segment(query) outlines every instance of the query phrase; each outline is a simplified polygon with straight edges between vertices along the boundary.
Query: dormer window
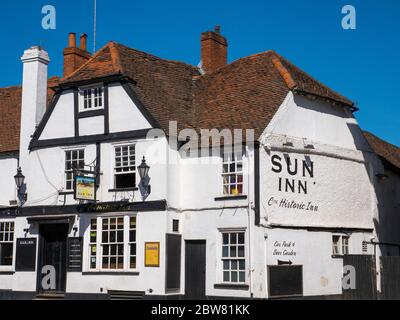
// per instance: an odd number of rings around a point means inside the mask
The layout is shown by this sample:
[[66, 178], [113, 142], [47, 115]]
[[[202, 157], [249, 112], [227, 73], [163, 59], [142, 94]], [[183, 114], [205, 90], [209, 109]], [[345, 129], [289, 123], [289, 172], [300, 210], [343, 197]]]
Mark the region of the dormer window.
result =
[[104, 90], [102, 86], [95, 86], [97, 87], [83, 88], [80, 91], [81, 100], [80, 98], [80, 112], [90, 111], [94, 110], [101, 109], [104, 107]]

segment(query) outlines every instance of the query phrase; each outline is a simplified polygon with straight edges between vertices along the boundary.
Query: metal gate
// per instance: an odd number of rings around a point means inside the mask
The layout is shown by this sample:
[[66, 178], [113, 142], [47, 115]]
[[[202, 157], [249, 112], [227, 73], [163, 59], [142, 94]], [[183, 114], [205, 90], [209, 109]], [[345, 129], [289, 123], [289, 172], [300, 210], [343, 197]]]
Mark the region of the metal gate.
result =
[[400, 300], [400, 256], [386, 256], [380, 257], [381, 275], [381, 298], [387, 300]]
[[343, 258], [343, 262], [344, 266], [353, 266], [355, 270], [356, 284], [356, 288], [347, 290], [343, 289], [343, 298], [346, 300], [374, 300], [377, 298], [376, 285], [376, 277], [375, 256], [371, 255], [345, 255]]

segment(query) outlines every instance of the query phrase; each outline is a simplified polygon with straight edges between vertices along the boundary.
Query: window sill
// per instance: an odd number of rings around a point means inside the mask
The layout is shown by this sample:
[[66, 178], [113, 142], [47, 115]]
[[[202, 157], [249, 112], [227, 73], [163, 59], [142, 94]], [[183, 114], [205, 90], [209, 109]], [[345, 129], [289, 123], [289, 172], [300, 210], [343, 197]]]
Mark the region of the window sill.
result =
[[100, 116], [104, 115], [104, 109], [102, 106], [101, 108], [85, 110], [80, 110], [78, 116], [79, 119], [84, 118]]
[[217, 289], [237, 290], [245, 290], [245, 291], [249, 290], [249, 286], [248, 284], [244, 284], [226, 283], [222, 283], [218, 284], [214, 284], [214, 288]]
[[83, 274], [81, 275], [133, 275], [138, 276], [140, 273], [137, 271], [86, 271], [81, 273]]
[[222, 201], [239, 200], [245, 200], [247, 199], [247, 195], [239, 195], [235, 196], [227, 196], [217, 197], [213, 200], [218, 201]]
[[11, 275], [15, 274], [15, 271], [13, 270], [5, 270], [7, 269], [1, 270], [0, 268], [0, 275]]
[[107, 191], [111, 192], [130, 192], [140, 190], [136, 187], [132, 187], [130, 188], [126, 188], [110, 189]]

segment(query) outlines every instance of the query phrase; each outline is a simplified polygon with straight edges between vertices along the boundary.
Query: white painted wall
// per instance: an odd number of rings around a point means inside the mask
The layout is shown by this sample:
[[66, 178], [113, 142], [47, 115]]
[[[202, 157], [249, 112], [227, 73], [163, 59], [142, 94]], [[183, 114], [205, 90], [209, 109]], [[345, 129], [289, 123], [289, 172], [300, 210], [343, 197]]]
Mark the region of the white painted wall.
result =
[[49, 119], [40, 137], [41, 140], [57, 139], [62, 138], [70, 137], [74, 137], [74, 94], [72, 90], [68, 90], [61, 93], [60, 97], [52, 113], [52, 115]]
[[0, 187], [0, 206], [9, 206], [11, 201], [17, 200], [16, 193], [16, 188], [15, 184], [14, 175], [16, 175], [18, 166], [18, 162], [17, 155], [12, 156], [11, 154], [7, 156], [0, 156], [0, 174], [1, 178]]
[[104, 134], [104, 116], [97, 116], [95, 117], [83, 118], [78, 120], [79, 124], [79, 136], [84, 136], [97, 135]]
[[113, 84], [109, 86], [109, 95], [110, 101], [109, 105], [110, 129], [110, 133], [153, 128], [148, 122], [128, 95], [121, 85], [117, 84]]

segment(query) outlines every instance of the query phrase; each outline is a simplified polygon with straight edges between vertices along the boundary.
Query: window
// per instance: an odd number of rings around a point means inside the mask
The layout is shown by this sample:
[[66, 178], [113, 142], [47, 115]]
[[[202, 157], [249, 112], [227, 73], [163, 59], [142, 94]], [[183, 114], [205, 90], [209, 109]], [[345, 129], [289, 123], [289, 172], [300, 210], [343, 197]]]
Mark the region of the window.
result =
[[89, 246], [89, 264], [88, 269], [91, 271], [99, 270], [112, 271], [129, 271], [137, 268], [137, 249], [136, 226], [136, 217], [121, 217], [93, 218], [90, 223]]
[[243, 152], [237, 152], [233, 151], [228, 153], [224, 151], [223, 158], [223, 171], [222, 175], [223, 187], [223, 195], [228, 196], [243, 195]]
[[84, 156], [84, 149], [79, 149], [81, 150], [70, 150], [66, 151], [65, 163], [66, 183], [66, 190], [73, 190], [74, 186], [74, 170], [83, 170], [85, 165]]
[[104, 91], [102, 87], [96, 87], [94, 88], [86, 88], [81, 90], [81, 104], [80, 111], [87, 111], [95, 109], [99, 109], [104, 107], [103, 103], [104, 101]]
[[179, 231], [179, 220], [175, 220], [174, 218], [172, 225], [172, 229], [174, 233], [175, 232], [178, 233]]
[[14, 223], [12, 222], [4, 222], [0, 223], [0, 266], [12, 266], [13, 257], [14, 237]]
[[364, 253], [364, 254], [368, 253], [368, 243], [365, 241], [363, 241], [362, 244], [362, 253]]
[[135, 154], [135, 145], [128, 145], [126, 146], [119, 146], [115, 147], [115, 167], [114, 171], [115, 179], [115, 189], [119, 189], [132, 188], [136, 187], [136, 177]]
[[332, 253], [334, 256], [341, 255], [345, 255], [349, 254], [349, 237], [347, 236], [337, 235], [333, 235], [332, 238]]
[[91, 221], [90, 234], [90, 269], [96, 269], [97, 267], [97, 219], [92, 219]]
[[124, 217], [119, 217], [117, 218], [102, 218], [102, 242], [101, 244], [102, 248], [102, 269], [111, 270], [120, 270], [124, 268]]
[[228, 283], [245, 283], [246, 266], [245, 253], [245, 232], [231, 232], [227, 233], [222, 233], [222, 253], [223, 275], [223, 282]]
[[130, 217], [129, 237], [130, 259], [129, 257], [130, 269], [136, 269], [136, 252], [137, 248], [136, 241], [136, 217]]

